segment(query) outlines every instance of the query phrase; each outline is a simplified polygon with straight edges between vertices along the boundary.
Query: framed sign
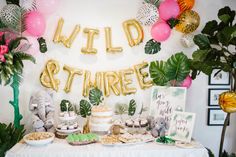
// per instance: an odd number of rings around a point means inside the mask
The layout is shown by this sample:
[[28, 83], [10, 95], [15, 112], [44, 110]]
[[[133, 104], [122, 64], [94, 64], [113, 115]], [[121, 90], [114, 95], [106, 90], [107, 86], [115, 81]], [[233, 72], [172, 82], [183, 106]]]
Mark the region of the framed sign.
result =
[[209, 89], [208, 90], [208, 106], [218, 106], [219, 104], [219, 95], [222, 93], [230, 90], [230, 88], [211, 88]]
[[[208, 111], [208, 123], [207, 121], [208, 126], [223, 126], [225, 118], [226, 118], [227, 114], [228, 113], [226, 113], [219, 108], [209, 108]], [[229, 126], [229, 123], [228, 124]]]
[[228, 72], [220, 71], [218, 70], [220, 69], [214, 69], [212, 73], [209, 77], [209, 85], [230, 85], [230, 76]]
[[150, 116], [157, 118], [164, 118], [168, 125], [168, 127], [171, 120], [171, 116], [174, 110], [175, 111], [183, 111], [185, 110], [186, 98], [186, 88], [182, 87], [170, 87], [160, 86], [156, 86], [152, 88], [151, 99], [150, 112], [149, 110]]
[[181, 112], [177, 112], [176, 111], [172, 114], [172, 118], [171, 121], [168, 135], [172, 138], [176, 140], [182, 141], [185, 142], [191, 142], [192, 135], [195, 121], [195, 113]]

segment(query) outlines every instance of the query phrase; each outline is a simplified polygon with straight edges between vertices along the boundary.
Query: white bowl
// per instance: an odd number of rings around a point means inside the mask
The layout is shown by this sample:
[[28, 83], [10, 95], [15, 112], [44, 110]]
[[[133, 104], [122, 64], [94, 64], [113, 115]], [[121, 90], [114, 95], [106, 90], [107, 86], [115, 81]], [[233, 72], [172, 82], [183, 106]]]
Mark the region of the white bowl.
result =
[[29, 140], [26, 138], [32, 134], [32, 133], [25, 135], [23, 139], [24, 139], [24, 140], [28, 145], [35, 146], [41, 146], [46, 145], [53, 142], [53, 141], [55, 137], [56, 136], [52, 133], [46, 132], [51, 135], [51, 137], [46, 139], [40, 140]]

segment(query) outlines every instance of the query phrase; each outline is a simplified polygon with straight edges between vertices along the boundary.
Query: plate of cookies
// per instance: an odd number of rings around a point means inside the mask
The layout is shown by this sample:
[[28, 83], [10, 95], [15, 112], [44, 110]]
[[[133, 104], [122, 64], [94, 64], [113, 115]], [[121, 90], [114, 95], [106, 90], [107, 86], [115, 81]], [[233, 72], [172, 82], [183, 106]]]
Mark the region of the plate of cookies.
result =
[[46, 145], [53, 142], [53, 141], [55, 137], [56, 136], [52, 133], [48, 132], [32, 132], [34, 133], [30, 133], [24, 136], [24, 138], [23, 138], [25, 142], [29, 145], [34, 146], [39, 146]]

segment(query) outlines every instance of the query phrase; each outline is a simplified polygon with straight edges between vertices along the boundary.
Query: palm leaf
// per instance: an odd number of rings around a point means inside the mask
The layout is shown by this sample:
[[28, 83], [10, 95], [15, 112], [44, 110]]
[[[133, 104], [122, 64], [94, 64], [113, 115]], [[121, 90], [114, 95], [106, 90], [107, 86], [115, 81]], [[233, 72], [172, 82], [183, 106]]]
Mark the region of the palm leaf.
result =
[[97, 88], [94, 88], [90, 90], [89, 93], [89, 100], [92, 105], [99, 105], [103, 100], [103, 96], [102, 98], [103, 94], [102, 91]]
[[17, 48], [20, 44], [21, 40], [27, 40], [27, 38], [23, 37], [19, 37], [15, 39], [10, 41], [9, 46], [8, 44], [9, 51], [11, 51]]
[[37, 0], [20, 0], [20, 6], [25, 10], [29, 12], [30, 11], [37, 10], [36, 1]]
[[167, 60], [166, 65], [166, 75], [169, 80], [183, 81], [189, 74], [190, 72], [190, 64], [187, 56], [182, 53], [184, 52], [180, 52], [173, 55]]
[[156, 62], [151, 62], [149, 70], [151, 78], [152, 78], [154, 83], [157, 85], [162, 85], [162, 86], [166, 84], [169, 80], [169, 79], [166, 75], [166, 63], [163, 61], [154, 61]]
[[156, 41], [153, 39], [152, 39], [148, 41], [145, 46], [145, 53], [148, 54], [154, 54], [158, 53], [161, 49], [161, 43]]
[[91, 104], [86, 100], [82, 99], [80, 102], [80, 114], [83, 118], [87, 118], [86, 117], [91, 115]]
[[13, 57], [14, 59], [12, 60], [26, 60], [30, 61], [34, 63], [36, 63], [36, 62], [35, 58], [31, 55], [26, 53], [21, 52], [18, 52], [14, 53]]
[[136, 108], [136, 103], [134, 99], [132, 99], [132, 101], [131, 99], [129, 103], [128, 114], [129, 116], [133, 116], [135, 114]]

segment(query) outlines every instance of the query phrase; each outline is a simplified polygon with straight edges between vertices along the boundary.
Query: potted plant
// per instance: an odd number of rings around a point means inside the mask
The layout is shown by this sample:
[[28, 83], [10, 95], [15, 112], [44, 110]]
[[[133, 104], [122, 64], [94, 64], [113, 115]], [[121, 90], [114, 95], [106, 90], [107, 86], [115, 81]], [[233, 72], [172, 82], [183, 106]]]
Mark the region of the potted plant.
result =
[[[202, 72], [207, 75], [211, 75], [214, 69], [219, 69], [218, 72], [222, 71], [229, 72], [231, 79], [231, 92], [226, 92], [221, 95], [221, 101], [220, 105], [227, 101], [231, 101], [231, 107], [236, 108], [236, 66], [236, 25], [234, 20], [235, 18], [235, 11], [230, 9], [229, 7], [225, 7], [220, 9], [218, 13], [219, 22], [214, 20], [207, 22], [200, 34], [194, 36], [194, 43], [198, 46], [198, 50], [194, 51], [191, 59], [190, 60], [190, 65], [192, 72], [192, 78], [195, 79], [197, 75]], [[225, 133], [228, 122], [230, 118], [230, 112], [227, 112], [227, 117], [226, 117], [222, 131], [220, 147], [219, 152], [219, 156], [223, 155], [222, 154]], [[225, 111], [228, 109], [221, 108]]]

